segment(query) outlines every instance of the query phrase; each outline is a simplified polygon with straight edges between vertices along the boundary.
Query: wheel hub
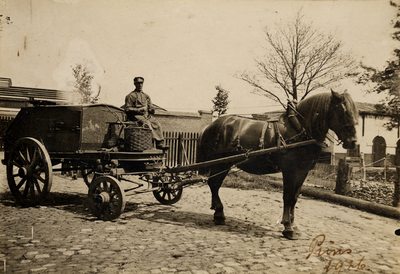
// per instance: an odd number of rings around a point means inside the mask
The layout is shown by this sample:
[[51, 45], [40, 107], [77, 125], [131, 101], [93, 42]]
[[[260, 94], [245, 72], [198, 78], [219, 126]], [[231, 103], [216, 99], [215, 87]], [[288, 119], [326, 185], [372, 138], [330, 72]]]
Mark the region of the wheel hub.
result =
[[98, 196], [97, 194], [96, 201], [103, 204], [111, 202], [110, 201], [110, 197], [109, 193], [105, 192], [101, 192]]
[[30, 166], [25, 166], [20, 168], [19, 168], [18, 172], [18, 176], [22, 177], [22, 178], [31, 176], [32, 174], [32, 168], [31, 170]]

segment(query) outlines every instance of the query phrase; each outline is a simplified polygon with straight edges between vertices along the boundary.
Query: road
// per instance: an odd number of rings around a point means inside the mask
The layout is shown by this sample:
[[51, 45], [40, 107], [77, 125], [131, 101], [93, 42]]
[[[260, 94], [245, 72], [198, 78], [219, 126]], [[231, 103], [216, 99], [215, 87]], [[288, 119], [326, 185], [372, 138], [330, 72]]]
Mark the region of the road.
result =
[[400, 228], [400, 221], [301, 196], [297, 206], [296, 219], [297, 225], [303, 233], [299, 240], [293, 241], [283, 238], [281, 234], [283, 226], [279, 224], [282, 212], [282, 195], [281, 191], [243, 190], [221, 188], [220, 195], [225, 206], [226, 226], [213, 225], [210, 207], [211, 197], [207, 186], [201, 184], [185, 188], [182, 199], [173, 206], [160, 205], [150, 193], [127, 196], [127, 206], [120, 218], [114, 221], [104, 222], [93, 217], [86, 206], [87, 189], [82, 179], [75, 180], [55, 175], [51, 195], [43, 206], [28, 208], [18, 207], [8, 191], [3, 165], [0, 176], [0, 261], [6, 273], [171, 273], [204, 274], [231, 273], [400, 273], [400, 237], [395, 235], [395, 230]]

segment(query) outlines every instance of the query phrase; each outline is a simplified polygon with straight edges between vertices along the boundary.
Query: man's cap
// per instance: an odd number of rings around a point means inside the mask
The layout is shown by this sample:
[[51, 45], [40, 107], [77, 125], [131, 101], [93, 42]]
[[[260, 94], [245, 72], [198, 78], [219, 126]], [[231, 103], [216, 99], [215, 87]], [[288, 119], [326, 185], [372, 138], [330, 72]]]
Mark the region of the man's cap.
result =
[[139, 82], [144, 82], [144, 78], [142, 77], [135, 77], [134, 79], [134, 83]]

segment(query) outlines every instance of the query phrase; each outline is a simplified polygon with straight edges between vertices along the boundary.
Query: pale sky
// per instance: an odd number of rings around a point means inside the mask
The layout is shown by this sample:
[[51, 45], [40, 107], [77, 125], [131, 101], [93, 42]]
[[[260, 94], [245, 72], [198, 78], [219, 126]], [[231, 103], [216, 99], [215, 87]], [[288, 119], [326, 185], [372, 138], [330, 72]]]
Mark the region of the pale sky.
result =
[[[265, 37], [262, 30], [264, 26], [273, 27], [276, 22], [290, 18], [302, 7], [305, 14], [317, 27], [327, 31], [336, 30], [340, 38], [358, 61], [382, 69], [391, 56], [396, 43], [389, 36], [394, 30], [391, 23], [396, 17], [397, 9], [390, 6], [388, 1], [304, 1], [200, 0], [192, 1], [148, 0], [121, 0], [117, 1], [101, 0], [3, 0], [0, 6], [0, 14], [11, 17], [12, 24], [2, 24], [0, 35], [0, 77], [10, 77], [14, 86], [34, 87], [65, 90], [69, 88], [68, 83], [73, 80], [71, 67], [79, 63], [86, 65], [94, 75], [93, 86], [94, 91], [101, 85], [100, 102], [121, 106], [127, 93], [134, 89], [132, 80], [136, 75], [145, 77], [144, 91], [150, 95], [154, 103], [169, 110], [184, 111], [210, 110], [216, 91], [215, 86], [219, 85], [230, 91], [229, 112], [242, 114], [269, 111], [274, 103], [263, 97], [251, 93], [253, 87], [234, 77], [235, 73], [254, 68], [253, 54], [259, 52]], [[348, 83], [338, 88], [348, 90], [358, 102], [376, 100], [363, 96], [359, 87]]]

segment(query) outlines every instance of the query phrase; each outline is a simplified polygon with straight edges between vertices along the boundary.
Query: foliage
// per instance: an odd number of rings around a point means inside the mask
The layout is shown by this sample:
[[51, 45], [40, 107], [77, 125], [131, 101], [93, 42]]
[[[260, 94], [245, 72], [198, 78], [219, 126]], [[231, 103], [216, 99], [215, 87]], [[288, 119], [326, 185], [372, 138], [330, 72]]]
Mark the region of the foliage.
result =
[[[306, 21], [300, 9], [293, 21], [282, 25], [278, 25], [275, 32], [274, 32], [267, 27], [263, 28], [266, 36], [266, 51], [265, 56], [255, 58], [256, 68], [256, 72], [243, 72], [239, 77], [254, 87], [259, 92], [271, 99], [278, 102], [283, 103], [279, 93], [284, 93], [287, 99], [303, 99], [311, 92], [324, 87], [328, 87], [332, 84], [348, 76], [355, 68], [355, 60], [348, 54], [344, 53], [342, 41], [336, 39], [335, 34], [327, 34], [314, 28], [312, 24]], [[273, 83], [272, 89], [266, 86]]]
[[72, 68], [74, 78], [75, 78], [74, 88], [73, 92], [78, 95], [79, 100], [78, 98], [80, 104], [95, 103], [97, 102], [100, 91], [100, 89], [99, 88], [99, 93], [94, 98], [92, 95], [92, 81], [94, 77], [88, 72], [87, 68], [79, 64]]
[[217, 90], [218, 91], [216, 96], [212, 101], [214, 105], [213, 108], [213, 113], [216, 112], [217, 112], [218, 117], [222, 115], [223, 114], [225, 114], [228, 108], [229, 101], [228, 99], [228, 95], [229, 91], [227, 91], [224, 89], [219, 85], [215, 87]]
[[[365, 71], [359, 76], [358, 81], [359, 84], [367, 84], [371, 82], [375, 84], [368, 92], [380, 93], [387, 92], [386, 99], [375, 105], [376, 109], [381, 113], [389, 114], [391, 117], [391, 121], [383, 125], [390, 131], [394, 128], [398, 128], [400, 120], [400, 49], [394, 49], [394, 55], [395, 59], [387, 62], [386, 68], [382, 71], [380, 71], [372, 67], [368, 67], [363, 65], [361, 66]], [[391, 37], [395, 40], [400, 41], [400, 21], [396, 20], [393, 26], [395, 30]], [[391, 1], [390, 4], [395, 7], [400, 11], [400, 7], [395, 3]], [[397, 19], [400, 18], [400, 13], [397, 13]]]

